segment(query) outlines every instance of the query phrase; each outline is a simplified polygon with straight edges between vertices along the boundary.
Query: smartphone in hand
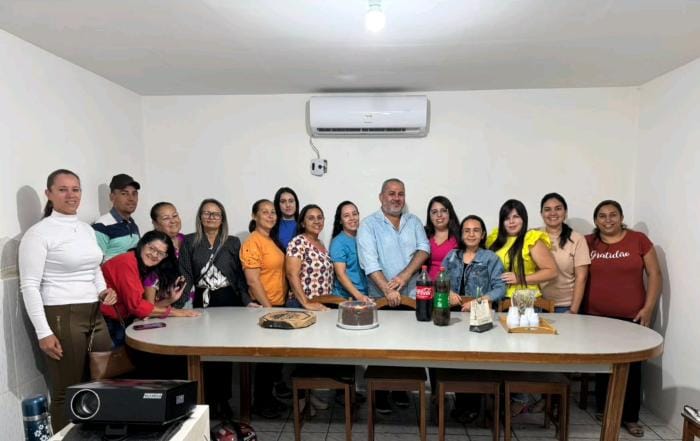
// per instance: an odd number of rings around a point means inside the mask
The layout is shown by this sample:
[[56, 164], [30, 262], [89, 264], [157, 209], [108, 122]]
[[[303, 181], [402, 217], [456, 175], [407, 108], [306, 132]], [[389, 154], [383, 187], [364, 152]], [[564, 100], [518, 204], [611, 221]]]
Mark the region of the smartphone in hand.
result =
[[154, 322], [152, 323], [147, 323], [134, 325], [133, 329], [136, 330], [143, 330], [161, 328], [166, 326], [166, 322]]

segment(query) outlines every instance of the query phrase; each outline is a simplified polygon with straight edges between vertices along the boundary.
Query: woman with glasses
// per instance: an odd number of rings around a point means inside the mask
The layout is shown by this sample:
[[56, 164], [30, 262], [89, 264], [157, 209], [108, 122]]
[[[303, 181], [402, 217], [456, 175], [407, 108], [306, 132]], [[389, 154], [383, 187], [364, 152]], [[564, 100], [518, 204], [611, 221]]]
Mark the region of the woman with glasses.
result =
[[[186, 235], [179, 262], [180, 270], [186, 281], [185, 293], [190, 293], [194, 308], [258, 305], [251, 302], [248, 293], [248, 288], [239, 255], [241, 244], [237, 237], [229, 235], [226, 212], [222, 204], [214, 199], [204, 199], [198, 208], [195, 233]], [[215, 417], [226, 419], [231, 417], [233, 413], [228, 403], [232, 395], [232, 364], [228, 362], [205, 362], [204, 366], [205, 384], [205, 399]]]
[[[485, 249], [486, 237], [486, 227], [484, 222], [479, 216], [469, 215], [463, 219], [460, 226], [461, 238], [456, 249], [449, 252], [442, 263], [450, 277], [450, 301], [452, 305], [459, 304], [462, 296], [472, 297], [491, 302], [497, 302], [504, 298], [506, 290], [506, 285], [501, 279], [504, 268], [502, 263], [498, 256], [492, 251]], [[457, 393], [455, 407], [451, 413], [452, 418], [462, 423], [470, 423], [479, 416], [480, 396], [476, 394], [465, 394]], [[462, 311], [470, 311], [471, 302], [464, 302], [461, 307]]]
[[[115, 305], [101, 305], [101, 311], [105, 318], [114, 346], [122, 346], [125, 342], [124, 325], [128, 325], [134, 318], [159, 317], [164, 318], [169, 316], [180, 317], [190, 317], [199, 316], [198, 311], [173, 309], [171, 305], [181, 297], [184, 287], [184, 279], [179, 277], [174, 248], [171, 240], [164, 232], [150, 231], [140, 239], [135, 249], [110, 259], [101, 267], [107, 285], [117, 293], [117, 301]], [[151, 275], [157, 277], [159, 283], [168, 294], [168, 298], [154, 303], [150, 302], [144, 298], [144, 280]]]
[[244, 306], [250, 303], [247, 284], [239, 256], [241, 242], [237, 237], [229, 235], [226, 212], [222, 204], [214, 199], [204, 199], [200, 205], [197, 213], [196, 232], [185, 237], [185, 244], [182, 248], [180, 258], [180, 270], [186, 281], [186, 287], [185, 292], [193, 291], [193, 307], [234, 306]]
[[458, 217], [449, 199], [443, 196], [435, 196], [430, 201], [428, 205], [426, 217], [425, 231], [429, 240], [430, 248], [430, 255], [428, 273], [432, 281], [437, 278], [442, 262], [449, 252], [456, 248], [458, 244], [459, 232], [459, 222]]

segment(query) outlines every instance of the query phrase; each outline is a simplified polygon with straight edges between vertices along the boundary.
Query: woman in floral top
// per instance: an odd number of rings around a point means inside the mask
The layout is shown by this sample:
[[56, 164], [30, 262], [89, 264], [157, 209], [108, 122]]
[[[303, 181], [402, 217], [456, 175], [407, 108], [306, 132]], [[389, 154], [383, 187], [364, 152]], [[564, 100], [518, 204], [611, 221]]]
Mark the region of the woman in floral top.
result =
[[313, 297], [332, 294], [334, 277], [333, 264], [328, 251], [319, 236], [324, 226], [324, 217], [322, 209], [316, 205], [311, 204], [305, 206], [300, 213], [296, 236], [290, 241], [287, 248], [286, 273], [294, 295], [288, 302], [289, 307], [300, 307], [313, 310], [323, 310], [328, 309], [321, 304], [308, 301]]

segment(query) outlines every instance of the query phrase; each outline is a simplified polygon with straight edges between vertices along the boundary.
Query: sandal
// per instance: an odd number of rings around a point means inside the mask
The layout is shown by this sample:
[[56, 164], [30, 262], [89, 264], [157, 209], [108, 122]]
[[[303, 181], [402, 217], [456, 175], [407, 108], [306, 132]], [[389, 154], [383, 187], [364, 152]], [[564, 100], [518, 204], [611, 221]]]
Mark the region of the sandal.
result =
[[623, 422], [623, 425], [628, 432], [630, 434], [635, 437], [636, 437], [640, 438], [644, 436], [644, 428], [636, 422]]

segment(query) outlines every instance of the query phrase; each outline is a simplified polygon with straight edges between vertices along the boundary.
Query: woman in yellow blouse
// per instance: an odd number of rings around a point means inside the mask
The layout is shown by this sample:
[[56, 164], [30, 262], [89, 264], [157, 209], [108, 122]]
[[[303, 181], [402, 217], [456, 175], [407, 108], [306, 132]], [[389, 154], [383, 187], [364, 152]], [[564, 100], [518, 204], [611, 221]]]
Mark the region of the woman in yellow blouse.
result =
[[536, 230], [527, 231], [528, 223], [528, 215], [525, 206], [518, 200], [510, 199], [503, 204], [499, 213], [499, 227], [491, 233], [487, 239], [487, 247], [498, 255], [504, 265], [505, 271], [500, 278], [507, 284], [506, 297], [511, 298], [517, 289], [530, 289], [537, 292], [537, 296], [542, 296], [538, 284], [557, 278], [557, 268], [556, 263], [550, 251], [551, 243], [549, 236], [544, 232]]

